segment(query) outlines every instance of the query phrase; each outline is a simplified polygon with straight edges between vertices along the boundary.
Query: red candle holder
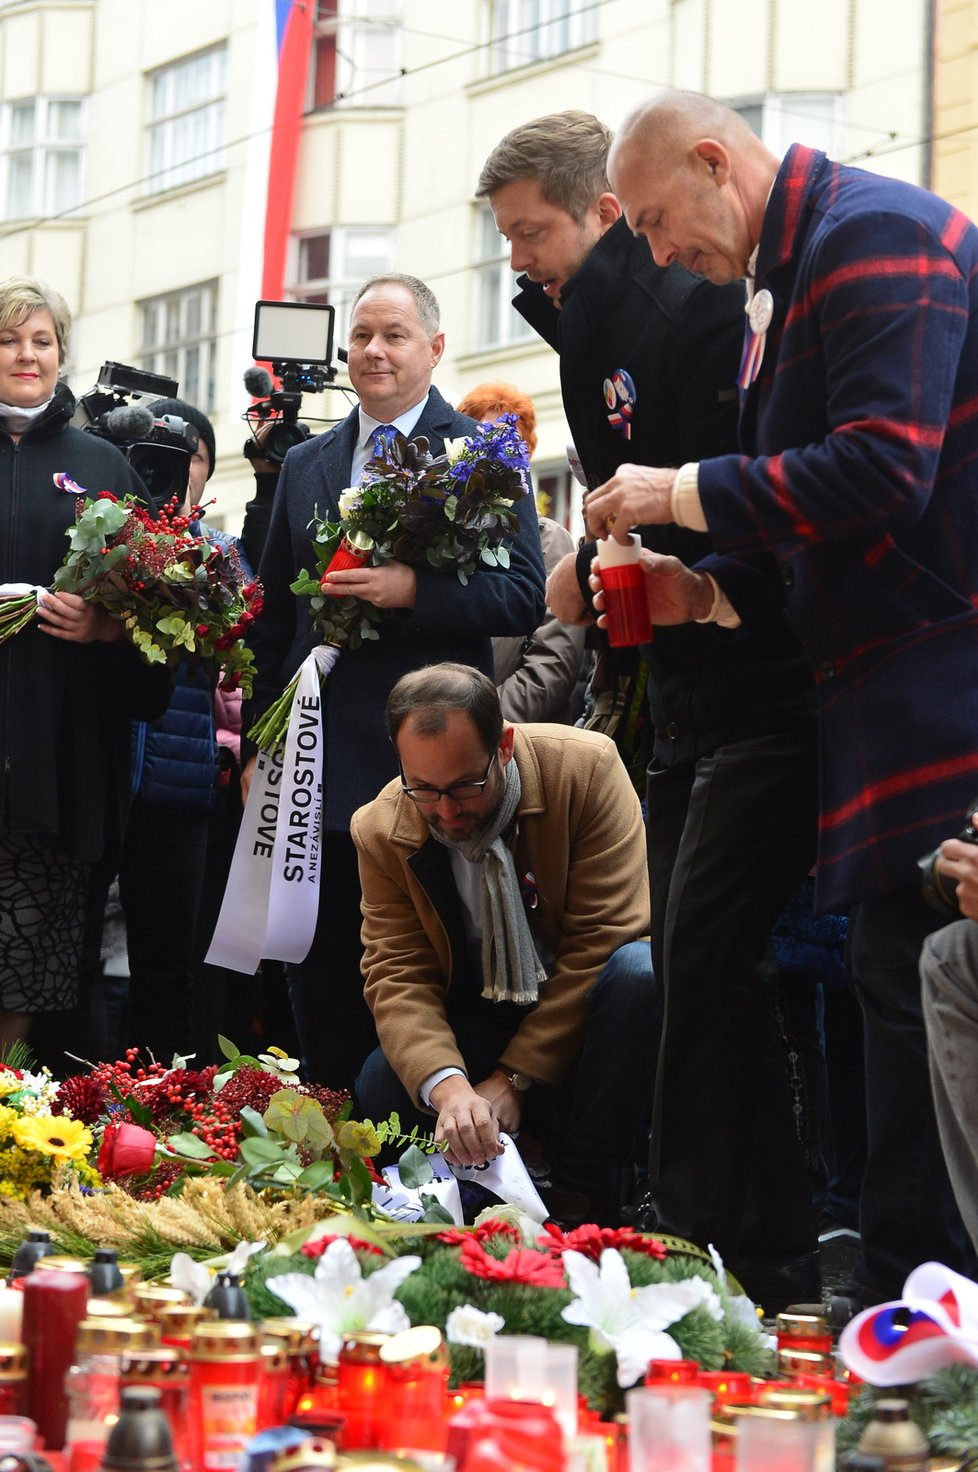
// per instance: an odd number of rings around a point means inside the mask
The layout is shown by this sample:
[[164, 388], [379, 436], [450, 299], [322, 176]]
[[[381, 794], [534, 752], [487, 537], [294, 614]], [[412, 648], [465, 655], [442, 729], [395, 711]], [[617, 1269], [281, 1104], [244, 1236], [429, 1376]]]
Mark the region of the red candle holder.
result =
[[538, 1402], [501, 1400], [472, 1401], [449, 1423], [446, 1450], [459, 1467], [464, 1466], [467, 1472], [511, 1472], [515, 1466], [531, 1472], [564, 1472], [563, 1435], [551, 1408]]
[[343, 1436], [344, 1451], [368, 1450], [382, 1448], [386, 1417], [385, 1401], [388, 1385], [388, 1370], [380, 1359], [380, 1349], [388, 1337], [381, 1334], [360, 1332], [349, 1334], [342, 1345], [338, 1358], [337, 1385], [337, 1407], [346, 1418]]
[[699, 1384], [700, 1374], [699, 1362], [684, 1359], [651, 1359], [648, 1364], [644, 1384]]
[[392, 1336], [380, 1349], [379, 1359], [386, 1367], [386, 1409], [382, 1421], [383, 1446], [389, 1449], [444, 1451], [447, 1429], [444, 1411], [449, 1372], [448, 1357], [440, 1331], [433, 1326], [417, 1326]]
[[712, 1391], [716, 1406], [734, 1403], [749, 1403], [752, 1395], [752, 1383], [750, 1375], [744, 1372], [724, 1371], [704, 1371], [700, 1371], [698, 1383]]

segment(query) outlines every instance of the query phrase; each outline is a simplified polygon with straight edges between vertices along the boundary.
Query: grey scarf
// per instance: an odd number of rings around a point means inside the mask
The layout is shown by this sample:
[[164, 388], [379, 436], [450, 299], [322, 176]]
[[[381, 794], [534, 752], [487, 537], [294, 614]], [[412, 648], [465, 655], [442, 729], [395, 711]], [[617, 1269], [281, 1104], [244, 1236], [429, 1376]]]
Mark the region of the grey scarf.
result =
[[502, 801], [491, 824], [478, 838], [454, 843], [434, 831], [432, 835], [446, 846], [455, 849], [468, 861], [482, 865], [482, 945], [483, 997], [495, 1001], [510, 1001], [527, 1006], [537, 1001], [540, 986], [546, 979], [546, 972], [539, 958], [525, 913], [513, 856], [504, 838], [516, 815], [521, 795], [521, 785], [516, 760], [511, 760], [505, 768], [505, 787]]

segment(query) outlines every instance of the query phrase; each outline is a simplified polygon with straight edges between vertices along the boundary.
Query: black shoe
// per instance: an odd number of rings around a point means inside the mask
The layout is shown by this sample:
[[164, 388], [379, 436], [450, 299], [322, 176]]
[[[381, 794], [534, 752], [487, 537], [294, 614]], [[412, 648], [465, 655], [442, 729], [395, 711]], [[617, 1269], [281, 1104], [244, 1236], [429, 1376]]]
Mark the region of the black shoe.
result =
[[839, 1239], [849, 1239], [858, 1244], [860, 1237], [858, 1228], [853, 1225], [845, 1223], [828, 1212], [824, 1212], [819, 1216], [818, 1227], [818, 1241], [822, 1244]]
[[630, 1224], [636, 1231], [646, 1233], [654, 1233], [661, 1230], [658, 1216], [656, 1211], [652, 1191], [647, 1191], [638, 1202], [632, 1213]]
[[860, 1283], [850, 1280], [839, 1285], [828, 1297], [826, 1313], [829, 1327], [834, 1334], [838, 1334], [852, 1318], [872, 1304], [873, 1300]]
[[732, 1268], [733, 1274], [742, 1285], [746, 1293], [763, 1311], [765, 1317], [774, 1317], [796, 1304], [821, 1303], [822, 1293], [818, 1254], [812, 1253], [789, 1259], [764, 1259], [742, 1260]]

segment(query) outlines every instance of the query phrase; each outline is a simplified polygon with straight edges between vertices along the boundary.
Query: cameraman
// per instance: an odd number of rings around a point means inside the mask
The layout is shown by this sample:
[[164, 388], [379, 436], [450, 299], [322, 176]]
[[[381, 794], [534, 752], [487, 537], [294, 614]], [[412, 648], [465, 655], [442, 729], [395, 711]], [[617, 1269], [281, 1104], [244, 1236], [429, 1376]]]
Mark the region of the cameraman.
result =
[[978, 1251], [978, 922], [978, 834], [975, 830], [978, 808], [977, 798], [963, 834], [944, 841], [937, 852], [922, 862], [925, 895], [950, 915], [957, 910], [963, 917], [932, 933], [924, 942], [920, 965], [923, 1007], [928, 1043], [930, 1072], [941, 1143], [957, 1203], [972, 1243]]

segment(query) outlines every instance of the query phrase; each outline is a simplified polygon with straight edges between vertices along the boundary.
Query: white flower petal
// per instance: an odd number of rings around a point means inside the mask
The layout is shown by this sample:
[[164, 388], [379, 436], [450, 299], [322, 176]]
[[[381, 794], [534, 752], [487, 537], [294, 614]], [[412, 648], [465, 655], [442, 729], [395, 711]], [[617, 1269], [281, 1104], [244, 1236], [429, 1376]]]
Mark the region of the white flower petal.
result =
[[251, 1243], [244, 1241], [238, 1243], [228, 1258], [227, 1271], [239, 1275], [243, 1274], [251, 1256], [263, 1250], [267, 1245], [265, 1241]]
[[505, 1319], [497, 1313], [483, 1311], [469, 1303], [455, 1307], [446, 1318], [446, 1342], [483, 1349], [488, 1342], [505, 1327]]
[[676, 1341], [665, 1332], [651, 1332], [641, 1326], [635, 1326], [613, 1340], [618, 1363], [617, 1376], [619, 1387], [626, 1388], [635, 1384], [645, 1373], [651, 1359], [678, 1359], [682, 1356]]

